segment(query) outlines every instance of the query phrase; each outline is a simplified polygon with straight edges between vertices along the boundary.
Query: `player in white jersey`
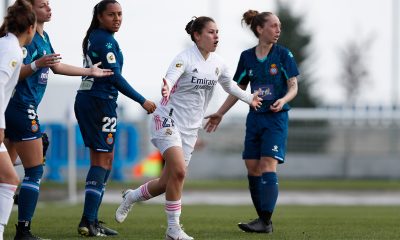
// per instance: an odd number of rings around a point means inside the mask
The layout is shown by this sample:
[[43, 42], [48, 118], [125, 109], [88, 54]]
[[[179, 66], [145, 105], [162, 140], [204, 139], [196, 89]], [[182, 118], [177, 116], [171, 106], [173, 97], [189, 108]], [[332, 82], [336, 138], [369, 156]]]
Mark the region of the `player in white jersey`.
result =
[[17, 0], [13, 5], [9, 7], [0, 30], [0, 240], [3, 240], [3, 236], [4, 228], [8, 221], [11, 211], [13, 203], [13, 197], [16, 189], [19, 182], [19, 178], [13, 166], [9, 155], [3, 143], [4, 139], [5, 119], [4, 114], [13, 91], [18, 81], [20, 71], [23, 57], [22, 46], [30, 43], [36, 31], [36, 16], [32, 9], [32, 5], [24, 0]]
[[124, 192], [122, 202], [116, 213], [116, 221], [123, 222], [134, 202], [147, 200], [165, 192], [166, 201], [165, 206], [168, 222], [166, 234], [166, 239], [181, 239], [188, 240], [193, 239], [182, 230], [179, 219], [181, 214], [181, 199], [183, 184], [186, 172], [197, 138], [198, 130], [201, 126], [205, 111], [211, 98], [217, 83], [221, 84], [225, 91], [232, 94], [255, 108], [261, 107], [261, 99], [257, 96], [258, 92], [251, 94], [242, 90], [233, 82], [226, 66], [218, 55], [214, 53], [218, 43], [218, 29], [214, 20], [208, 17], [200, 17], [194, 19], [187, 24], [186, 29], [187, 33], [191, 35], [191, 39], [195, 42], [194, 46], [180, 53], [172, 62], [163, 81], [162, 94], [163, 98], [155, 112], [151, 126], [151, 141], [161, 152], [166, 163], [160, 178], [148, 182], [134, 190], [128, 190]]

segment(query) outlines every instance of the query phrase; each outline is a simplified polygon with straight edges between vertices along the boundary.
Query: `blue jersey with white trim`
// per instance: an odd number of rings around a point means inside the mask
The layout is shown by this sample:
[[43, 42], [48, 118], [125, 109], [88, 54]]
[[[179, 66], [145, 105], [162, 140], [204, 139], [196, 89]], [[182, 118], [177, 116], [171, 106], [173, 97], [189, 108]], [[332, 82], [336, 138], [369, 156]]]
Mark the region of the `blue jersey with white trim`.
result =
[[[234, 76], [234, 81], [241, 85], [247, 85], [250, 81], [251, 91], [252, 93], [261, 88], [261, 92], [259, 95], [263, 100], [262, 107], [256, 111], [259, 112], [266, 112], [270, 111], [270, 105], [280, 98], [284, 97], [287, 92], [287, 80], [300, 74], [299, 73], [297, 66], [292, 53], [288, 49], [274, 43], [269, 53], [264, 59], [258, 59], [256, 55], [256, 47], [246, 50], [242, 52], [240, 58], [236, 72]], [[281, 111], [288, 111], [291, 107], [286, 103]], [[255, 111], [254, 109], [250, 108], [250, 111]]]
[[[32, 106], [36, 109], [40, 103], [43, 97], [47, 84], [49, 72], [49, 67], [42, 68], [38, 68], [38, 70], [24, 80], [18, 82], [15, 88], [15, 92], [10, 100], [10, 103], [16, 103], [23, 106]], [[29, 45], [24, 46], [23, 51], [24, 56], [23, 63], [27, 65], [45, 55], [54, 53], [48, 34], [45, 32], [43, 32], [43, 36], [36, 32], [32, 41]]]
[[100, 67], [106, 69], [110, 69], [114, 72], [113, 76], [97, 78], [97, 77], [86, 76], [82, 77], [82, 83], [78, 92], [105, 99], [117, 99], [118, 95], [118, 89], [114, 86], [115, 77], [121, 74], [123, 65], [123, 55], [119, 46], [112, 33], [102, 29], [95, 29], [90, 33], [89, 38], [87, 53], [84, 59], [84, 67], [90, 67], [99, 62], [102, 63]]

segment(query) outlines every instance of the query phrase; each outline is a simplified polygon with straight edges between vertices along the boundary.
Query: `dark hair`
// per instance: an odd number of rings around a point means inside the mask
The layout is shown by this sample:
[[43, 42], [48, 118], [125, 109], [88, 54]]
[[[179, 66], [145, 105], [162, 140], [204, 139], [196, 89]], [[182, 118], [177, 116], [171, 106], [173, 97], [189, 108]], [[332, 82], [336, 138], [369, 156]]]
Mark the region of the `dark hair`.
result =
[[117, 3], [120, 4], [115, 0], [103, 0], [94, 6], [93, 10], [93, 14], [91, 23], [89, 27], [83, 40], [82, 45], [83, 55], [85, 56], [87, 52], [88, 42], [88, 41], [90, 34], [94, 29], [99, 28], [100, 24], [99, 20], [98, 19], [98, 15], [102, 14], [107, 8], [108, 4], [113, 4]]
[[210, 22], [215, 22], [212, 18], [204, 16], [200, 16], [202, 17], [193, 17], [191, 21], [187, 23], [186, 27], [185, 28], [186, 32], [191, 36], [191, 40], [194, 42], [195, 42], [194, 33], [196, 32], [200, 34], [202, 33], [202, 31], [207, 23]]
[[259, 35], [257, 31], [257, 28], [258, 26], [263, 27], [265, 23], [266, 21], [267, 23], [267, 17], [268, 17], [274, 14], [270, 12], [265, 12], [259, 13], [258, 11], [254, 10], [248, 10], [243, 14], [242, 23], [245, 22], [251, 29], [257, 38], [259, 37]]
[[24, 0], [16, 0], [12, 6], [8, 7], [7, 12], [2, 25], [0, 28], [0, 37], [5, 36], [7, 32], [13, 33], [17, 36], [26, 31], [30, 26], [34, 26], [36, 22], [36, 15], [32, 8], [32, 5], [28, 1]]

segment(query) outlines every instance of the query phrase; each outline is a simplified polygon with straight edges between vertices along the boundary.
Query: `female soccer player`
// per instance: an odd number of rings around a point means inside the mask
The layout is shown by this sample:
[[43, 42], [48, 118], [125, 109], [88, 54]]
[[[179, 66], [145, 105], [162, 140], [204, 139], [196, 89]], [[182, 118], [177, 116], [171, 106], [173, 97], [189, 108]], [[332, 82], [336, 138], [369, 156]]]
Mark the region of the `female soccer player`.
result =
[[24, 51], [24, 64], [21, 68], [20, 79], [11, 98], [5, 114], [6, 119], [5, 142], [12, 161], [14, 162], [18, 153], [25, 170], [25, 174], [21, 186], [18, 201], [18, 225], [15, 239], [35, 239], [30, 230], [31, 222], [38, 199], [40, 182], [43, 174], [43, 159], [42, 134], [39, 121], [37, 114], [37, 108], [41, 101], [47, 85], [49, 71], [49, 67], [54, 73], [73, 76], [107, 76], [112, 74], [111, 70], [104, 70], [97, 67], [97, 65], [91, 68], [82, 68], [60, 63], [60, 55], [54, 53], [49, 37], [44, 30], [44, 23], [50, 21], [52, 14], [51, 9], [47, 0], [29, 0], [37, 17], [37, 27], [36, 32], [31, 44], [25, 46]]
[[85, 236], [117, 235], [117, 232], [99, 224], [97, 219], [97, 215], [102, 199], [105, 190], [105, 186], [111, 171], [114, 158], [114, 141], [116, 137], [117, 129], [117, 116], [116, 112], [118, 91], [140, 104], [148, 113], [152, 113], [156, 109], [156, 105], [142, 96], [131, 87], [121, 74], [123, 63], [123, 56], [118, 43], [114, 37], [114, 33], [118, 32], [122, 22], [122, 10], [120, 4], [114, 0], [103, 0], [94, 7], [92, 21], [83, 42], [83, 51], [86, 66], [92, 66], [93, 62], [101, 61], [103, 66], [113, 70], [114, 75], [104, 78], [97, 78], [83, 77], [82, 82], [75, 101], [75, 113], [86, 146], [90, 148], [90, 152], [91, 166], [87, 175], [85, 190], [85, 200], [82, 218], [78, 228], [78, 233]]
[[[254, 206], [258, 214], [258, 218], [248, 223], [238, 223], [239, 228], [247, 232], [254, 232], [269, 233], [273, 231], [271, 218], [278, 196], [277, 164], [284, 163], [288, 130], [288, 112], [290, 108], [288, 104], [297, 94], [297, 77], [299, 73], [292, 53], [287, 49], [277, 44], [281, 31], [281, 24], [277, 16], [269, 12], [260, 13], [252, 9], [243, 14], [243, 21], [248, 25], [259, 40], [258, 45], [242, 52], [234, 78], [240, 88], [246, 89], [250, 82], [252, 92], [256, 89], [261, 89], [260, 95], [263, 99], [263, 106], [257, 111], [250, 109], [246, 123], [246, 132], [243, 155], [248, 174], [249, 187]], [[204, 125], [207, 132], [215, 131], [223, 116], [238, 100], [235, 96], [230, 95], [217, 112], [207, 117], [209, 121]]]
[[210, 101], [217, 83], [221, 84], [225, 91], [234, 95], [251, 106], [255, 109], [261, 106], [261, 98], [257, 97], [257, 92], [253, 95], [242, 90], [233, 82], [225, 64], [219, 56], [214, 53], [218, 44], [218, 29], [214, 20], [204, 16], [192, 20], [187, 24], [185, 29], [190, 36], [195, 45], [179, 54], [172, 62], [163, 81], [162, 93], [163, 97], [154, 115], [151, 127], [151, 141], [161, 152], [166, 163], [160, 178], [148, 182], [134, 190], [128, 190], [124, 192], [122, 202], [116, 212], [116, 218], [117, 222], [123, 222], [132, 206], [135, 202], [147, 200], [165, 192], [165, 207], [168, 225], [165, 238], [175, 240], [180, 239], [188, 240], [193, 239], [184, 232], [180, 226], [181, 204], [181, 199], [183, 184], [187, 168], [197, 139], [198, 131], [202, 124], [204, 113]]
[[13, 197], [16, 189], [19, 182], [19, 178], [13, 166], [3, 142], [4, 138], [4, 130], [6, 126], [4, 114], [14, 88], [17, 84], [23, 59], [22, 46], [30, 43], [36, 31], [36, 16], [30, 3], [24, 0], [17, 0], [13, 5], [9, 7], [3, 23], [0, 29], [0, 240], [3, 240], [3, 235], [5, 226], [8, 222], [14, 200]]

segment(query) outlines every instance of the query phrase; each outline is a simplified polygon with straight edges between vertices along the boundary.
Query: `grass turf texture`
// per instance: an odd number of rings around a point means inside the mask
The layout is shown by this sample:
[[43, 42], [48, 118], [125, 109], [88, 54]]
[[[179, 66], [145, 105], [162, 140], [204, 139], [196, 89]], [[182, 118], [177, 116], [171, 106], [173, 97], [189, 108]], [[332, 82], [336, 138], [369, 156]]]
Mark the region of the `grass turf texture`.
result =
[[[351, 180], [335, 179], [291, 179], [279, 178], [279, 186], [280, 190], [334, 190], [352, 191], [355, 190], [362, 191], [364, 190], [400, 191], [400, 180], [370, 179]], [[186, 190], [216, 190], [220, 189], [231, 190], [248, 190], [248, 185], [247, 178], [241, 179], [228, 179], [206, 180], [186, 180], [184, 188]], [[120, 182], [116, 182], [111, 180], [107, 184], [107, 189], [113, 189], [122, 190], [128, 188], [138, 187], [146, 181], [143, 180]], [[41, 190], [63, 189], [67, 189], [67, 183], [61, 183], [44, 180], [41, 185]], [[84, 190], [84, 182], [78, 182], [78, 190]]]
[[[238, 221], [246, 221], [254, 217], [255, 213], [251, 206], [221, 206], [199, 205], [184, 205], [181, 220], [188, 234], [193, 236], [197, 240], [225, 239], [230, 240], [241, 239], [245, 240], [262, 239], [294, 239], [298, 240], [307, 239], [364, 239], [399, 239], [400, 233], [399, 223], [400, 219], [400, 208], [396, 206], [362, 206], [358, 207], [350, 206], [278, 206], [274, 215], [274, 233], [270, 235], [260, 234], [252, 234], [241, 232], [236, 225]], [[114, 213], [117, 205], [103, 204], [100, 213], [100, 219], [106, 221], [108, 226], [120, 232], [119, 236], [108, 239], [134, 239], [143, 240], [164, 239], [166, 224], [166, 218], [163, 205], [137, 204], [124, 223], [119, 224], [114, 221]], [[55, 240], [62, 239], [84, 239], [77, 234], [77, 226], [79, 222], [82, 210], [82, 205], [72, 205], [52, 202], [54, 203], [39, 203], [32, 225], [33, 233], [41, 237]], [[15, 227], [17, 212], [13, 211], [8, 225], [5, 232], [4, 239], [13, 239], [15, 232]]]

